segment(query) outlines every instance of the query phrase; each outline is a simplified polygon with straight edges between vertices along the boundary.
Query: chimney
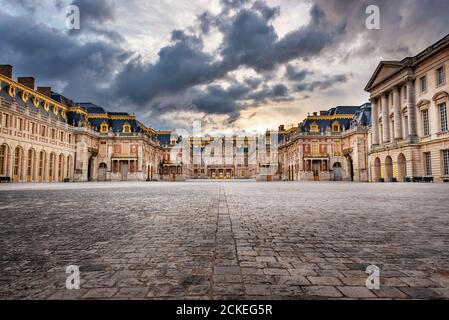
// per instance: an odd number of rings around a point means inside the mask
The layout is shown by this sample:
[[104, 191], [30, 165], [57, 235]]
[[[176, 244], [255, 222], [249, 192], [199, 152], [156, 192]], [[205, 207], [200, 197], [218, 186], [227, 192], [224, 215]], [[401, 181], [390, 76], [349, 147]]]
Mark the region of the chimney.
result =
[[35, 89], [35, 81], [34, 77], [19, 77], [17, 80], [17, 82], [33, 90]]
[[0, 74], [1, 74], [9, 78], [12, 78], [12, 73], [13, 67], [10, 65], [0, 65]]
[[40, 93], [46, 96], [51, 98], [51, 96], [52, 92], [51, 87], [39, 87], [38, 86], [37, 91]]
[[313, 116], [317, 116], [319, 114], [317, 112], [313, 112]]
[[279, 131], [284, 131], [285, 127], [284, 125], [280, 125], [279, 127]]

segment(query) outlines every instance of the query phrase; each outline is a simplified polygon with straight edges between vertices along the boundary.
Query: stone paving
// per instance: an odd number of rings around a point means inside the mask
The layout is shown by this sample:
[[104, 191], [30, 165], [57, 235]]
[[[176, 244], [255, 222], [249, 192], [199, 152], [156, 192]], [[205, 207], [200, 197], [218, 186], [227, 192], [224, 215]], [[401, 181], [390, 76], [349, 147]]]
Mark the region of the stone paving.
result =
[[[188, 182], [184, 183], [127, 183], [28, 185], [0, 185], [0, 299], [281, 299], [338, 299], [342, 298], [367, 299], [379, 298], [396, 299], [449, 299], [449, 184], [380, 184], [324, 183]], [[368, 290], [365, 286], [366, 266], [374, 264], [381, 268], [381, 290]], [[79, 265], [81, 272], [81, 290], [65, 290], [67, 265]]]

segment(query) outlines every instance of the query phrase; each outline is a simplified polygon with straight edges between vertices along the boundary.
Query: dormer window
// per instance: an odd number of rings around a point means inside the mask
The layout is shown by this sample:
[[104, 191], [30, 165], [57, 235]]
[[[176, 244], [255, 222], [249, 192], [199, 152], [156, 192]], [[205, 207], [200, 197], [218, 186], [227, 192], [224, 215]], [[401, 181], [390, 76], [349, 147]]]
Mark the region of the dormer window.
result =
[[129, 123], [125, 123], [123, 126], [123, 133], [131, 133], [131, 125]]
[[105, 122], [103, 122], [100, 126], [100, 132], [103, 133], [108, 133], [109, 129], [109, 125]]
[[314, 132], [315, 133], [319, 132], [319, 127], [317, 123], [315, 122], [313, 122], [310, 126], [310, 132]]
[[332, 125], [332, 131], [335, 132], [339, 132], [341, 131], [341, 127], [339, 122], [337, 121], [335, 121]]

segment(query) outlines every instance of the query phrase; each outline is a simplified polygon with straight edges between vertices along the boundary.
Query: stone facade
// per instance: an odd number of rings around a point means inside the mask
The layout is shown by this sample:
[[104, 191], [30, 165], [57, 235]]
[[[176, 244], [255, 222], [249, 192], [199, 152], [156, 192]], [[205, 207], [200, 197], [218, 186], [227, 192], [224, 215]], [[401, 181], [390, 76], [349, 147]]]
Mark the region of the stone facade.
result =
[[4, 64], [0, 70], [0, 176], [3, 180], [15, 182], [111, 181], [132, 180], [159, 180], [159, 170], [163, 150], [158, 139], [158, 132], [145, 126], [136, 120], [135, 116], [124, 113], [111, 113], [96, 105], [76, 103], [54, 92], [49, 88], [34, 88], [34, 78], [20, 78], [16, 81], [12, 80], [12, 67]]
[[433, 181], [438, 182], [449, 181], [449, 137], [447, 112], [449, 85], [447, 78], [449, 66], [449, 35], [413, 58], [409, 57], [401, 61], [384, 61], [380, 63], [365, 89], [370, 93], [373, 105], [372, 112], [372, 128], [369, 141], [369, 159], [370, 181]]
[[366, 104], [359, 107], [355, 106], [336, 107], [328, 111], [324, 111], [310, 115], [298, 126], [287, 129], [282, 125], [279, 129], [280, 134], [279, 159], [281, 164], [279, 172], [281, 180], [294, 181], [356, 181], [363, 182], [368, 181], [367, 155], [368, 143], [368, 130], [370, 123], [370, 104]]
[[46, 95], [34, 90], [34, 78], [28, 78], [23, 83], [19, 77], [19, 82], [12, 81], [8, 76], [12, 71], [12, 66], [2, 66], [1, 71], [6, 74], [0, 74], [0, 177], [7, 177], [13, 182], [60, 182], [74, 179], [72, 169], [75, 153], [75, 140], [73, 128], [67, 124], [66, 119], [68, 110], [66, 106], [58, 103]]

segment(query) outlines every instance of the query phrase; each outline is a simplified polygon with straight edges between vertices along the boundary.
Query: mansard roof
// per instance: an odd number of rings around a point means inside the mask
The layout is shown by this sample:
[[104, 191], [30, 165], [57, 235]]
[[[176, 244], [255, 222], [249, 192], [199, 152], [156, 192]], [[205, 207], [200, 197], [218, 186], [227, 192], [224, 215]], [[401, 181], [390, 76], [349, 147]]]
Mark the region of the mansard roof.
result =
[[374, 72], [365, 88], [365, 91], [369, 92], [374, 86], [383, 81], [387, 79], [401, 71], [407, 68], [414, 68], [420, 63], [429, 58], [440, 52], [440, 51], [449, 47], [449, 35], [446, 35], [445, 37], [434, 44], [430, 46], [417, 55], [412, 57], [407, 57], [400, 61], [381, 61]]

